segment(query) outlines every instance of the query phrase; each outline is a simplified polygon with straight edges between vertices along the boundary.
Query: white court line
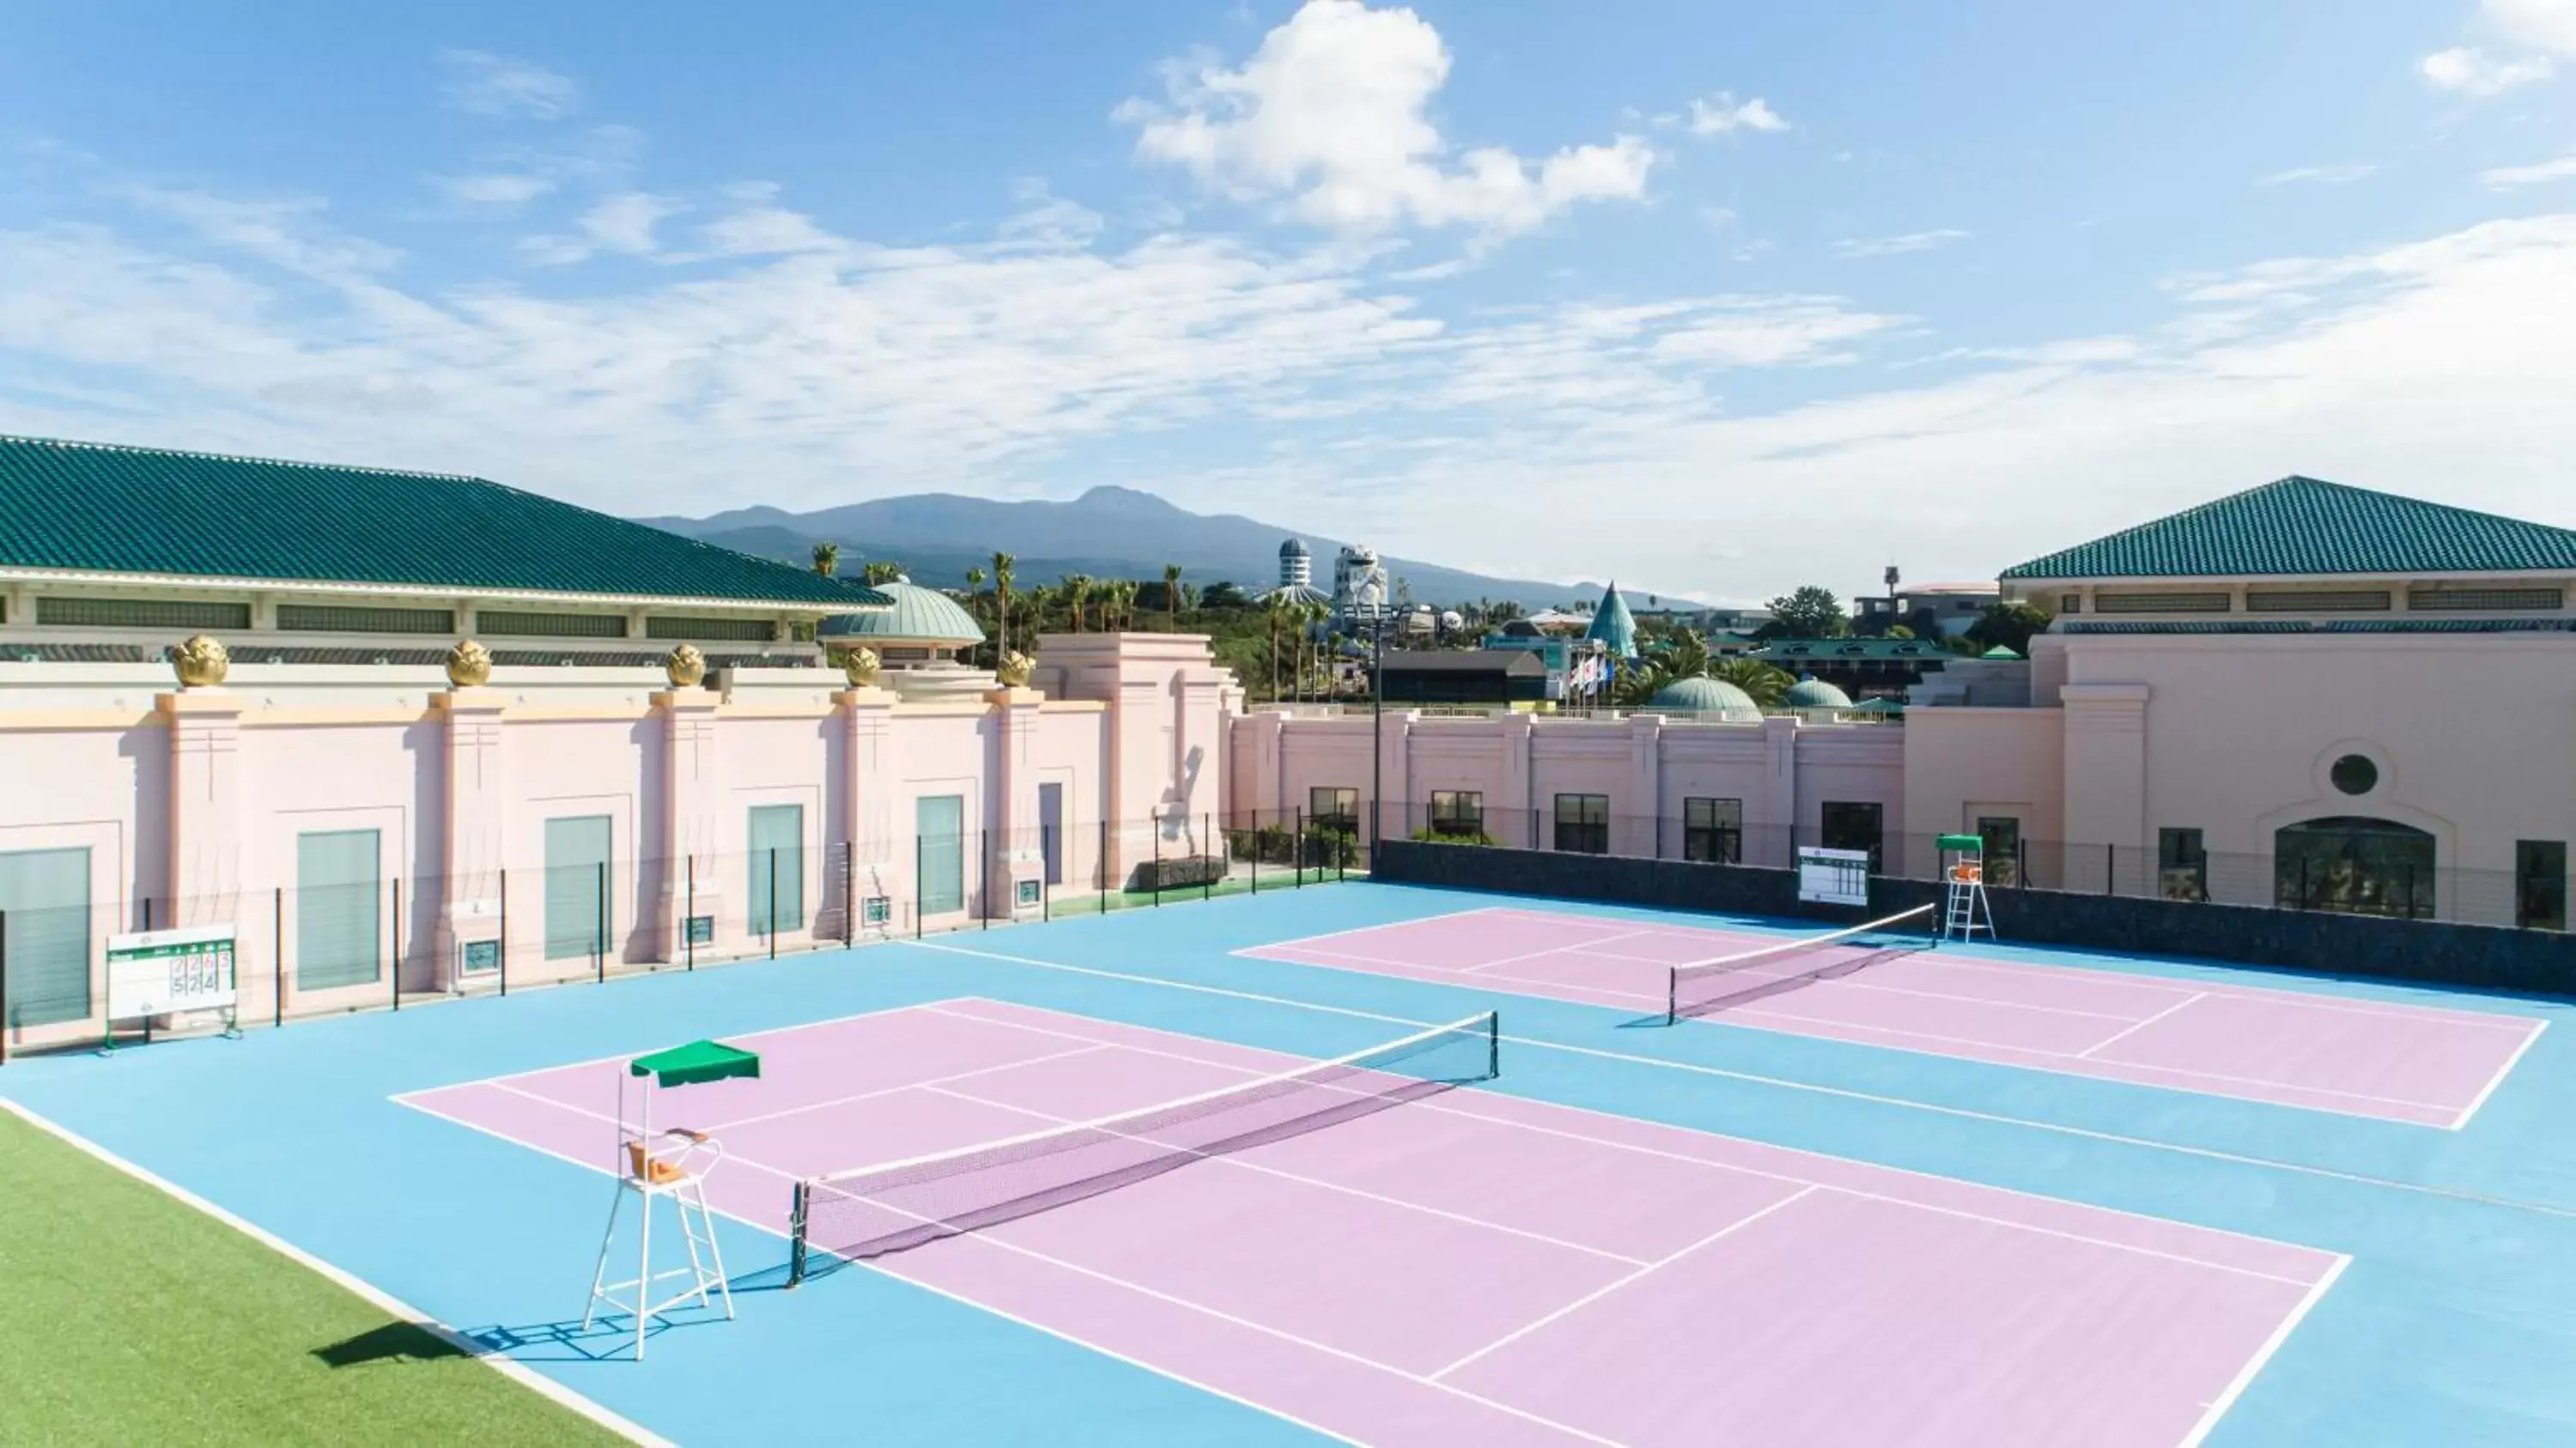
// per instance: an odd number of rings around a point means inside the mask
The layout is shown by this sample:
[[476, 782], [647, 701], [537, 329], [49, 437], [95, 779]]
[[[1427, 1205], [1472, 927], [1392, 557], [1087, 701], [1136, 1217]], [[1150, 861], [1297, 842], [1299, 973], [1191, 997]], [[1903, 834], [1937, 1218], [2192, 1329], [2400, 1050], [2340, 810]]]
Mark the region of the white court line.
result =
[[[1728, 1025], [1814, 1039], [1842, 1039], [1824, 1032], [1763, 1023], [1767, 1021], [1796, 1022], [1848, 1031], [2074, 1061], [2091, 1059], [2082, 1053], [1793, 1012], [1757, 1003], [1726, 1008], [1721, 1012], [1690, 1017], [1708, 1024]], [[2098, 1062], [2105, 1066], [2357, 1101], [2434, 1111], [2454, 1109], [2450, 1103], [2384, 1096], [2277, 1079], [2249, 1077], [2146, 1062]], [[1341, 960], [1361, 960], [1373, 965], [1423, 971], [1446, 979], [1433, 983], [1507, 981], [1562, 991], [1577, 990], [1617, 996], [1645, 1004], [1658, 1004], [1662, 998], [1589, 983], [1572, 983], [1507, 975], [1468, 975], [1453, 969], [1374, 960], [1334, 951], [1313, 951], [1308, 958], [1283, 962], [1364, 974], [1384, 973], [1336, 963]], [[2169, 1082], [2129, 1081], [2125, 1084], [2158, 1086], [2262, 1104], [2312, 1110], [2434, 1129], [2452, 1129], [2436, 1123], [2417, 1122], [2359, 1109], [2308, 1101], [2283, 1101]], [[1951, 1052], [1931, 1051], [1921, 1053], [2040, 1070], [2052, 1068]], [[1539, 998], [1598, 1004], [1566, 996], [1541, 994]], [[2096, 1079], [2123, 1080], [2080, 1072], [2064, 1072]], [[1851, 1044], [1888, 1044], [1868, 1041]], [[1912, 1049], [1898, 1044], [1890, 1049]]]
[[[409, 1097], [471, 1086], [503, 1082], [525, 1077], [624, 1061], [665, 1048], [660, 1044], [575, 1061], [496, 1074], [485, 1077], [418, 1088], [391, 1095], [388, 1099], [407, 1103]], [[750, 1040], [876, 1017], [888, 1017], [977, 997], [967, 996], [879, 1008], [813, 1021], [727, 1034], [730, 1040]]]
[[[1500, 1039], [1515, 1045], [1876, 1104], [1964, 1120], [2018, 1127], [2070, 1137], [2506, 1209], [2576, 1220], [2576, 1208], [2489, 1195], [2118, 1133], [1679, 1061], [1674, 1061], [1536, 1038], [1505, 1035]], [[892, 943], [1043, 969], [1270, 1004], [1421, 1029], [1438, 1024], [1376, 1012], [1196, 983], [922, 941]], [[2087, 1204], [2088, 1208], [2172, 1224], [2171, 1220]], [[1996, 1186], [1990, 1189], [2045, 1200], [2059, 1200]], [[2280, 1246], [2296, 1246], [2242, 1233], [2226, 1233]], [[1927, 1177], [1931, 1174], [1890, 1167], [1901, 1174]]]
[[[1235, 1154], [1217, 1154], [1155, 1140], [1150, 1137], [1108, 1130], [1107, 1135], [1222, 1165], [1540, 1243], [1547, 1246], [1635, 1266], [1645, 1266], [1644, 1259], [1501, 1224], [1455, 1212], [1253, 1162]], [[1081, 1120], [932, 1085], [922, 1088], [940, 1095], [1064, 1125], [1079, 1125]], [[1369, 1094], [1330, 1086], [1329, 1090], [1363, 1100]], [[866, 1192], [854, 1194], [866, 1200]]]
[[1808, 1197], [1820, 1188], [1811, 1185], [1765, 1206], [1653, 1262], [1641, 1264], [1637, 1270], [1476, 1349], [1427, 1376], [1437, 1381], [1544, 1327], [1598, 1301], [1668, 1265]]
[[[895, 1273], [872, 1262], [838, 1259], [848, 1265], [979, 1311], [1302, 1428], [1355, 1448], [1369, 1448], [1361, 1440], [1175, 1371], [946, 1288]], [[616, 1171], [442, 1112], [431, 1106], [393, 1097], [398, 1104], [503, 1142], [601, 1175], [616, 1176]], [[786, 1241], [790, 1233], [775, 1224], [747, 1217], [726, 1208], [713, 1208], [720, 1215], [749, 1229]], [[791, 1175], [746, 1158], [728, 1158], [774, 1175], [794, 1179]]]
[[385, 1314], [417, 1328], [494, 1369], [504, 1377], [634, 1443], [655, 1448], [673, 1448], [669, 1441], [521, 1362], [493, 1351], [369, 1282], [43, 1116], [15, 1100], [0, 1097], [0, 1108], [90, 1157], [240, 1233], [358, 1297]]
[[2449, 1125], [2450, 1130], [2461, 1130], [2496, 1091], [2533, 1045], [2549, 1024], [2544, 1020], [2534, 1020], [2532, 1029], [2525, 1038], [2509, 1055], [2469, 1103]]
[[2217, 1398], [2211, 1402], [2177, 1448], [2198, 1448], [2295, 1330], [2354, 1260], [2348, 1255], [2339, 1255], [2326, 1273], [2279, 1324]]
[[2195, 993], [2145, 1018], [2137, 1020], [2111, 1035], [2075, 1053], [2078, 1059], [2091, 1059], [2094, 1054], [2147, 1027], [2157, 1023], [2206, 998], [2206, 993]]
[[[1944, 969], [2002, 974], [2040, 974], [2082, 981], [2171, 992], [2189, 992], [2261, 1002], [2273, 1002], [2320, 1011], [2398, 1019], [2429, 1020], [2442, 1025], [2494, 1029], [2516, 1029], [2531, 1017], [2406, 1001], [2382, 1001], [2228, 982], [2199, 982], [2130, 973], [2118, 959], [2096, 955], [2104, 964], [2097, 966], [2073, 966], [2044, 962], [2019, 962], [1939, 950], [1920, 959]], [[1605, 924], [1623, 921], [1627, 917], [1574, 915], [1512, 907], [1492, 907], [1495, 911], [1533, 919], [1596, 921]], [[1766, 936], [1765, 932], [1668, 924], [1660, 927], [1668, 933], [1733, 938]]]
[[713, 1132], [764, 1122], [823, 1108], [844, 1105], [898, 1093], [902, 1091], [925, 1088], [1093, 1053], [1106, 1047], [1085, 1047], [985, 1067], [894, 1087], [886, 1087], [717, 1123], [703, 1129]]
[[[1673, 1161], [1697, 1167], [1803, 1188], [1827, 1190], [1842, 1195], [1984, 1224], [2155, 1258], [2183, 1265], [2253, 1277], [2298, 1287], [2308, 1286], [2308, 1279], [2286, 1277], [2272, 1273], [2034, 1223], [2015, 1220], [1871, 1190], [1753, 1166], [1709, 1159], [1578, 1132], [1542, 1126], [1536, 1123], [1455, 1108], [1434, 1100], [1421, 1100], [1405, 1104], [1408, 1111], [1443, 1115], [1491, 1126], [1549, 1136], [1602, 1148]], [[2107, 1208], [1976, 1183], [1969, 1183], [1872, 1163], [1858, 1163], [1871, 1171], [1963, 1185], [2063, 1207], [2070, 1206], [2083, 1210], [2229, 1236], [2274, 1246], [2287, 1245], [2263, 1238]], [[1119, 1050], [1253, 1076], [1261, 1075], [1263, 1068], [1204, 1058], [1123, 1041], [1105, 1040], [1101, 1043]], [[1025, 1023], [994, 1020], [994, 1023], [1069, 1040], [1098, 1040], [1102, 1038]], [[1667, 1127], [1722, 1141], [1742, 1140], [1691, 1128]], [[1763, 1148], [1827, 1160], [1845, 1161], [1791, 1148]], [[1601, 1115], [1581, 1108], [1547, 1103], [1550, 1108], [1571, 1113]], [[1130, 1028], [1161, 1036], [1173, 1034], [1144, 1027]], [[1023, 1009], [1046, 1010], [1040, 1007], [1019, 1007]], [[1185, 1040], [1201, 1040], [1205, 1038], [1181, 1037]], [[1064, 1013], [1045, 1011], [1052, 1016]]]
[[[1495, 913], [1515, 913], [1509, 907], [1487, 906], [1459, 910], [1372, 925], [1353, 927], [1269, 943], [1273, 946], [1298, 945], [1350, 935], [1370, 933], [1417, 924]], [[1579, 917], [1553, 917], [1560, 922], [1580, 924], [1585, 922]], [[908, 943], [898, 940], [891, 943]]]
[[1650, 930], [1636, 930], [1611, 934], [1598, 940], [1574, 946], [1557, 946], [1482, 962], [1474, 966], [1454, 967], [1429, 967], [1436, 969], [1450, 969], [1462, 974], [1472, 974], [1497, 966], [1538, 959], [1570, 950], [1580, 950], [1652, 933]]

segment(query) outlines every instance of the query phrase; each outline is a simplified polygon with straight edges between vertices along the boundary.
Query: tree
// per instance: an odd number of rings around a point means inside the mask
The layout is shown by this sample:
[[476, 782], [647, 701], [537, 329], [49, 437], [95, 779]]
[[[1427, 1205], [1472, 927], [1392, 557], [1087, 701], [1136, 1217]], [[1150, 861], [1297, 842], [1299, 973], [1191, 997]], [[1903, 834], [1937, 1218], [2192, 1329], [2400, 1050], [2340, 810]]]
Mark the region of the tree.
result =
[[836, 574], [841, 547], [835, 542], [821, 541], [813, 544], [811, 553], [813, 570], [818, 576], [829, 578]]
[[1237, 584], [1230, 581], [1220, 581], [1206, 586], [1198, 600], [1199, 608], [1208, 611], [1236, 611], [1246, 608], [1250, 602]]
[[1967, 637], [1985, 649], [2003, 647], [2027, 657], [2032, 636], [2047, 629], [2052, 621], [2052, 615], [2027, 602], [2013, 601], [1989, 605], [1967, 631]]
[[1180, 581], [1183, 571], [1181, 565], [1167, 562], [1163, 570], [1164, 598], [1167, 626], [1166, 632], [1177, 632], [1180, 601]]
[[997, 626], [996, 661], [1008, 650], [1009, 623], [1016, 558], [1013, 554], [997, 551], [991, 557], [992, 571], [997, 599]]
[[1911, 640], [1917, 637], [1916, 631], [1908, 625], [1902, 624], [1889, 625], [1884, 637], [1895, 640]]
[[1758, 706], [1768, 708], [1777, 707], [1795, 680], [1790, 674], [1763, 661], [1744, 656], [1737, 656], [1719, 661], [1708, 669], [1708, 676], [1720, 682], [1730, 684], [1742, 691]]
[[1060, 585], [1069, 607], [1072, 633], [1079, 634], [1084, 631], [1084, 616], [1085, 604], [1093, 583], [1090, 577], [1080, 574], [1067, 574], [1062, 577]]
[[1808, 638], [1840, 637], [1850, 632], [1850, 620], [1840, 601], [1832, 592], [1819, 586], [1806, 585], [1787, 595], [1770, 600], [1766, 606], [1772, 615], [1772, 622], [1764, 627], [1769, 637]]
[[903, 577], [903, 570], [900, 564], [890, 561], [870, 561], [864, 565], [863, 581], [870, 587], [897, 581]]

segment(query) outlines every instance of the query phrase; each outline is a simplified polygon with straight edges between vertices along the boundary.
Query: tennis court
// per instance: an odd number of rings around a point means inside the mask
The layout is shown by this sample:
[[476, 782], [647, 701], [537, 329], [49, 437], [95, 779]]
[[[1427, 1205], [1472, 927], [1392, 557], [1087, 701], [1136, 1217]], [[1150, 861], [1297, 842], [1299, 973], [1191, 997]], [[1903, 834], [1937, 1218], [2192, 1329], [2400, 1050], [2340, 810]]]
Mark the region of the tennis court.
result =
[[[814, 1208], [818, 1249], [1336, 1434], [1371, 1443], [1635, 1444], [1826, 1442], [2175, 1444], [2195, 1440], [2344, 1265], [2335, 1254], [1460, 1089], [1494, 1072], [1490, 1016], [1327, 1068], [1224, 1043], [992, 1001], [959, 999], [764, 1035], [765, 1076], [709, 1089], [688, 1124], [725, 1140], [728, 1169], [710, 1187], [718, 1211], [783, 1233], [793, 1182], [873, 1160], [916, 1164], [965, 1147], [953, 1170], [864, 1172]], [[622, 1062], [609, 1060], [413, 1094], [407, 1104], [572, 1162], [598, 1164]], [[1997, 1362], [2013, 1362], [2030, 1390], [1961, 1394]], [[1117, 1124], [1034, 1138], [1029, 1133], [1112, 1115]], [[1766, 1304], [1763, 1312], [1709, 1312], [1713, 1303]]]
[[2452, 1129], [2466, 1125], [2546, 1025], [2525, 1017], [2347, 999], [2228, 983], [2186, 982], [1993, 958], [1956, 944], [1935, 948], [1922, 918], [1889, 929], [1823, 933], [1821, 940], [1500, 905], [1248, 948], [1246, 956], [1460, 983], [1571, 1001], [1723, 1020], [1729, 1024]]
[[[1156, 1444], [2057, 1445], [2562, 1444], [2576, 1415], [2576, 1147], [2562, 1127], [2576, 1077], [2558, 1002], [1981, 947], [1978, 959], [1866, 947], [1856, 972], [1665, 1021], [1673, 960], [1698, 961], [1791, 939], [1795, 925], [1355, 883], [445, 1003], [133, 1049], [11, 1061], [0, 1095], [667, 1443]], [[738, 1315], [679, 1310], [653, 1321], [640, 1363], [629, 1323], [583, 1322], [637, 1057], [704, 1040], [758, 1054], [760, 1074], [670, 1092], [653, 1121], [707, 1131], [725, 1151], [704, 1181]], [[2229, 1090], [2008, 1057], [1976, 1012], [2034, 1004], [2144, 1019], [2180, 999], [2270, 1020], [2281, 1059]], [[1944, 1029], [1978, 1044], [1936, 1051], [1824, 1021], [1728, 1032], [1705, 1023], [1891, 979], [1932, 967]], [[2308, 1067], [2368, 1051], [2453, 1062], [2400, 1088]], [[2310, 1106], [2276, 1084], [2410, 1097], [2440, 1116]], [[2110, 1064], [2183, 1060], [2111, 1049], [2082, 1059]]]

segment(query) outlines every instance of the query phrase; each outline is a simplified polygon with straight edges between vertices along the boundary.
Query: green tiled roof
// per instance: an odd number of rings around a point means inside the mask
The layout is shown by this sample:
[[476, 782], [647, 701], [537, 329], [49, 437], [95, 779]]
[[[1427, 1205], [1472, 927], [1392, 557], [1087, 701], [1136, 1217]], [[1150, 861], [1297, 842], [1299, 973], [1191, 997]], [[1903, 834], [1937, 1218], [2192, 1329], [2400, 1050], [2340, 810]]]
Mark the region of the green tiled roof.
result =
[[0, 435], [0, 567], [737, 602], [845, 609], [881, 606], [889, 600], [871, 590], [476, 478], [291, 462]]
[[2006, 569], [2006, 579], [2464, 573], [2576, 569], [2576, 530], [2557, 528], [2294, 475]]
[[1820, 639], [1774, 639], [1751, 651], [1753, 656], [1767, 661], [1833, 659], [1873, 661], [1916, 658], [1947, 659], [1955, 656], [1935, 640], [1873, 637], [1841, 637]]

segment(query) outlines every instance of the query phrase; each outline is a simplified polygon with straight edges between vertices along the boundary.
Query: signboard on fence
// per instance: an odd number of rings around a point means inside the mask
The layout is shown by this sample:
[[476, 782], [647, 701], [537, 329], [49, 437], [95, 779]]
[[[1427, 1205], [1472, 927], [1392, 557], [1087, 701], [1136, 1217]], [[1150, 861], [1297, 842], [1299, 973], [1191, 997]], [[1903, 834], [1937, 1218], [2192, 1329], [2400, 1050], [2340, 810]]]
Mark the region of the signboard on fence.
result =
[[107, 1016], [112, 1020], [209, 1010], [230, 1010], [236, 1005], [235, 936], [230, 924], [117, 934], [109, 939], [106, 958]]
[[1798, 899], [1807, 902], [1867, 907], [1870, 852], [1803, 847], [1798, 849]]

